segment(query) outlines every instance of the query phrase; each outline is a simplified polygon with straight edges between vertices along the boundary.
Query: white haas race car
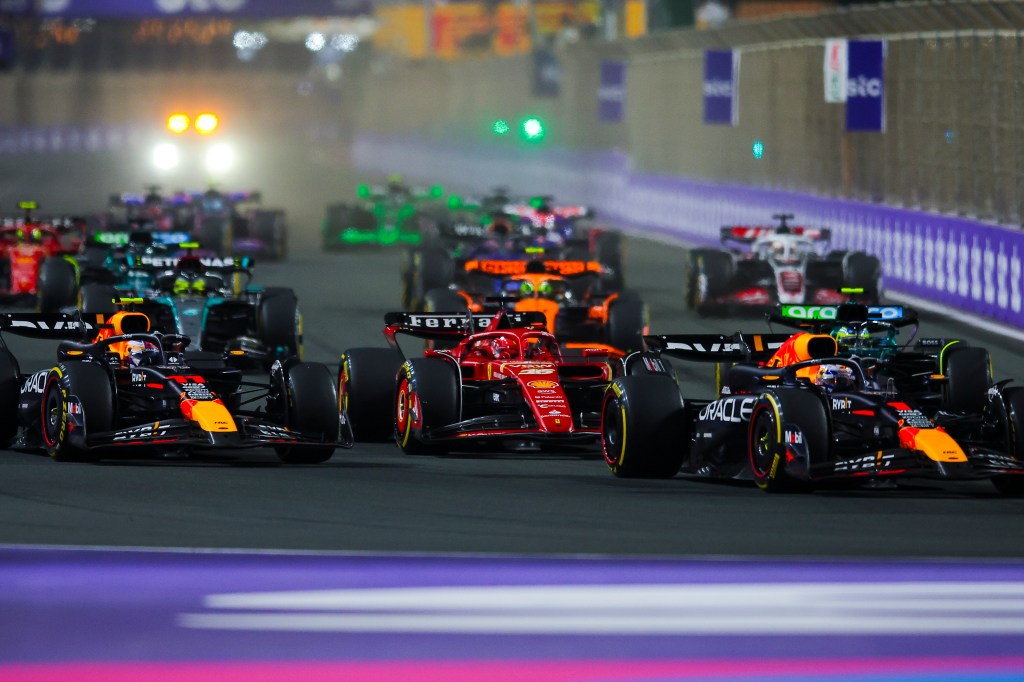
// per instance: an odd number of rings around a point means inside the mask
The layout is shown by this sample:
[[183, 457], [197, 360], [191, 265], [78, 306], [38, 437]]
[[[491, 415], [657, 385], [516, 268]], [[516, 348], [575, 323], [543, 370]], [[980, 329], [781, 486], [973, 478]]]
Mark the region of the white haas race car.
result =
[[863, 289], [857, 300], [870, 305], [878, 305], [881, 293], [881, 264], [877, 257], [861, 251], [829, 250], [831, 234], [829, 229], [789, 225], [792, 214], [777, 214], [772, 217], [780, 222], [775, 226], [724, 226], [720, 230], [722, 249], [703, 248], [691, 250], [686, 278], [688, 305], [700, 315], [727, 315], [746, 308], [760, 312], [780, 304], [835, 305], [846, 301], [848, 297], [838, 291], [845, 286]]

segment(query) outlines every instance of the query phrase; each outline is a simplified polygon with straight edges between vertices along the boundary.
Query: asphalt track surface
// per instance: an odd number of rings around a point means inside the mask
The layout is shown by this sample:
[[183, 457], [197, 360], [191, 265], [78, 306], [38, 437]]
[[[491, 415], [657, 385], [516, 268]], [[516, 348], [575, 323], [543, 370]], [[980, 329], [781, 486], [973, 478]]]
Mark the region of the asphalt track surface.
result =
[[[284, 466], [270, 450], [223, 453], [185, 460], [120, 460], [88, 465], [55, 463], [42, 454], [0, 450], [0, 682], [46, 680], [423, 680], [797, 680], [1020, 680], [1024, 603], [1024, 500], [1000, 498], [986, 482], [951, 484], [924, 482], [872, 490], [826, 490], [799, 496], [768, 496], [748, 484], [688, 480], [628, 481], [613, 478], [597, 453], [574, 456], [498, 451], [480, 455], [408, 457], [391, 444], [360, 444], [317, 466]], [[290, 212], [293, 251], [287, 263], [258, 265], [254, 284], [295, 287], [304, 313], [306, 358], [334, 366], [345, 348], [382, 345], [383, 314], [399, 305], [399, 249], [321, 253], [317, 236], [323, 204], [351, 194], [356, 177], [346, 168], [310, 166], [311, 158], [277, 149], [278, 172], [252, 182]], [[147, 180], [111, 159], [0, 159], [0, 194], [12, 201], [33, 197], [58, 210], [76, 212], [116, 189], [138, 189]], [[649, 302], [653, 333], [763, 331], [757, 319], [697, 319], [683, 309], [681, 246], [630, 238], [626, 264], [628, 284]], [[997, 377], [1024, 381], [1018, 338], [999, 336], [925, 313], [924, 334], [966, 338], [991, 350]], [[50, 365], [55, 344], [9, 338], [24, 371]], [[679, 367], [687, 395], [709, 396], [708, 367]]]

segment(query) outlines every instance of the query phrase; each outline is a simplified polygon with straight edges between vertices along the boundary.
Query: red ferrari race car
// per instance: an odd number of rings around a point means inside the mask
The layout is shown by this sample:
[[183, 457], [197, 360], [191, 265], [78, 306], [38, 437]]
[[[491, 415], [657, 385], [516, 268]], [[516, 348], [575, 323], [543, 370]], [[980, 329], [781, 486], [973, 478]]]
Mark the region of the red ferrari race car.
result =
[[[439, 454], [453, 450], [466, 450], [484, 443], [547, 448], [596, 447], [600, 434], [600, 411], [602, 396], [613, 375], [613, 365], [606, 350], [582, 350], [573, 357], [563, 352], [554, 336], [545, 330], [544, 314], [535, 312], [516, 313], [500, 310], [493, 315], [388, 313], [384, 332], [391, 348], [354, 348], [341, 355], [338, 386], [342, 429], [349, 428], [357, 440], [381, 440], [393, 435], [400, 448], [408, 454]], [[423, 357], [405, 359], [396, 339], [399, 333], [436, 341], [456, 341], [451, 349], [425, 351]]]
[[30, 300], [44, 311], [55, 311], [61, 307], [73, 305], [76, 297], [77, 277], [74, 262], [64, 257], [79, 253], [84, 247], [87, 229], [84, 220], [68, 219], [41, 221], [32, 216], [38, 205], [34, 202], [19, 202], [19, 208], [24, 212], [20, 217], [6, 220], [0, 226], [0, 296]]

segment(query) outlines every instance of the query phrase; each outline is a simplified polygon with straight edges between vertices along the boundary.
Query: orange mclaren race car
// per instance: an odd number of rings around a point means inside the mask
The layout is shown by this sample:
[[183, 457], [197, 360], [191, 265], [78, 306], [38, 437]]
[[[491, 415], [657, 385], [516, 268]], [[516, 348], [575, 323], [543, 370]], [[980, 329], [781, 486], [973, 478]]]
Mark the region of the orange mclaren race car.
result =
[[606, 347], [613, 355], [634, 351], [643, 348], [643, 336], [648, 330], [648, 316], [646, 306], [636, 293], [627, 290], [608, 292], [601, 285], [602, 265], [595, 261], [538, 259], [534, 260], [470, 260], [465, 263], [463, 280], [467, 285], [461, 289], [437, 289], [429, 291], [425, 298], [425, 310], [432, 312], [469, 310], [476, 313], [494, 310], [495, 295], [517, 312], [538, 312], [543, 314], [547, 330], [556, 335], [566, 348], [581, 347]]

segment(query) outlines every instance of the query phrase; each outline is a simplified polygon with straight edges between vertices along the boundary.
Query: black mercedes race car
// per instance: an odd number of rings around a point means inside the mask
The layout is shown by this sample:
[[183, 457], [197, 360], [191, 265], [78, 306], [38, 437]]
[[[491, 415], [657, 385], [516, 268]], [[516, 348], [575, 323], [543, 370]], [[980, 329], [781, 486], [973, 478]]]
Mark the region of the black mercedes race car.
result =
[[90, 461], [119, 454], [165, 453], [186, 454], [198, 450], [273, 447], [281, 460], [288, 463], [320, 463], [330, 458], [338, 444], [337, 397], [333, 378], [324, 365], [291, 359], [274, 364], [267, 381], [250, 381], [235, 364], [245, 353], [218, 354], [186, 351], [190, 339], [182, 335], [151, 333], [149, 319], [142, 313], [121, 310], [103, 322], [83, 320], [81, 314], [0, 314], [0, 332], [61, 340], [54, 365], [24, 375], [0, 336], [0, 446], [44, 450], [59, 461]]
[[[979, 412], [959, 410], [954, 400], [937, 409], [919, 392], [901, 394], [894, 383], [869, 377], [857, 358], [839, 355], [838, 343], [831, 335], [804, 333], [790, 335], [682, 335], [645, 337], [651, 351], [631, 355], [626, 363], [644, 363], [652, 372], [615, 379], [605, 396], [602, 424], [603, 451], [610, 470], [619, 477], [672, 477], [679, 471], [703, 477], [752, 479], [766, 491], [801, 491], [827, 481], [863, 482], [917, 477], [944, 480], [988, 479], [1005, 495], [1024, 495], [1024, 388], [997, 383], [986, 392], [986, 403]], [[718, 395], [709, 399], [684, 398], [665, 356], [714, 362], [726, 366]]]

